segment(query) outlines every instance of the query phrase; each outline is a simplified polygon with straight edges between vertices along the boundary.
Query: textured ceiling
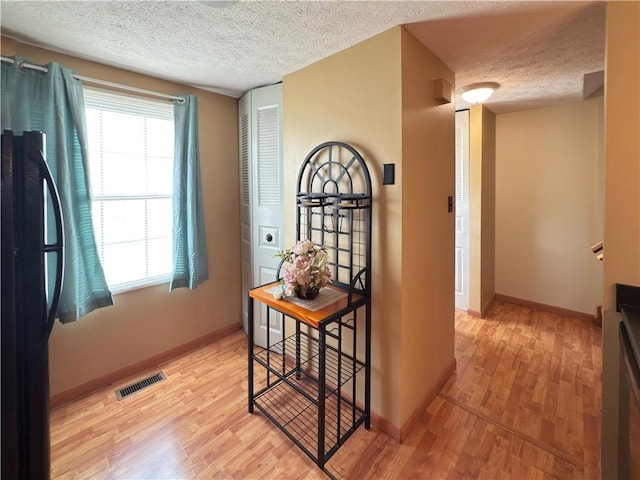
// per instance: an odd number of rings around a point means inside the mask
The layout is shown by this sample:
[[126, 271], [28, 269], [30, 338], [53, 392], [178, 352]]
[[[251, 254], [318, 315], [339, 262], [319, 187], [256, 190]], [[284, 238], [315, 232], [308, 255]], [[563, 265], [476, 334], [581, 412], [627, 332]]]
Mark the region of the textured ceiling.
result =
[[[54, 1], [42, 2], [1, 0], [1, 33], [24, 42], [138, 72], [235, 96], [252, 88], [281, 81], [283, 76], [402, 23], [456, 73], [456, 86], [479, 81], [496, 81], [502, 86], [486, 104], [497, 113], [582, 99], [582, 75], [604, 69], [604, 2], [383, 1], [254, 1], [224, 2], [225, 9], [215, 2], [179, 1]], [[460, 98], [456, 98], [457, 108], [467, 106]]]

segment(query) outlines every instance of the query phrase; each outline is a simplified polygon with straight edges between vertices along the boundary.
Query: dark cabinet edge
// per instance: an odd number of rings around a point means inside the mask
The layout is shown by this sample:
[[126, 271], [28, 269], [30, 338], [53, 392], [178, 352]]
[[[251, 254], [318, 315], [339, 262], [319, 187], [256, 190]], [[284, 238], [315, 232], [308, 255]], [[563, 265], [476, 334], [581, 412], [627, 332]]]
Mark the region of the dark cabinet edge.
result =
[[635, 365], [640, 365], [640, 306], [621, 305], [622, 315], [622, 321], [620, 325], [620, 331], [622, 336], [626, 338], [631, 348], [631, 353], [635, 360]]
[[616, 311], [621, 312], [622, 306], [640, 307], [640, 286], [635, 286], [629, 285], [616, 283]]

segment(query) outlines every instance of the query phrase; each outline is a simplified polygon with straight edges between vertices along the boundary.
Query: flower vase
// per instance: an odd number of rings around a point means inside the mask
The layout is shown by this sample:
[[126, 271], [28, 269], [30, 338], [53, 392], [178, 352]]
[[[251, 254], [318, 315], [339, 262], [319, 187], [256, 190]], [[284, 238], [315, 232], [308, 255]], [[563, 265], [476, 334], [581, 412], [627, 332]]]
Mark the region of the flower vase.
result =
[[300, 289], [296, 290], [296, 296], [301, 299], [313, 300], [314, 299], [319, 295], [320, 289], [318, 288], [315, 288], [311, 289]]

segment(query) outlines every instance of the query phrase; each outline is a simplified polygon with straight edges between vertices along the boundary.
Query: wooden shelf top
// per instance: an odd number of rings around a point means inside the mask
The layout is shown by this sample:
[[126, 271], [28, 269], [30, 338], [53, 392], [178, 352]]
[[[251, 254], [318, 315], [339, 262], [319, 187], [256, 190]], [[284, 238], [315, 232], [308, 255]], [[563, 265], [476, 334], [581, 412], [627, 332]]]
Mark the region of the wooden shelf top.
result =
[[[321, 322], [347, 307], [348, 295], [316, 311], [309, 310], [288, 300], [284, 299], [277, 300], [273, 295], [273, 288], [278, 286], [278, 281], [249, 290], [249, 296], [287, 315], [311, 326], [317, 329]], [[362, 295], [354, 293], [352, 296], [352, 303], [356, 303], [364, 297]], [[341, 289], [330, 285], [324, 288], [346, 293], [348, 293]]]

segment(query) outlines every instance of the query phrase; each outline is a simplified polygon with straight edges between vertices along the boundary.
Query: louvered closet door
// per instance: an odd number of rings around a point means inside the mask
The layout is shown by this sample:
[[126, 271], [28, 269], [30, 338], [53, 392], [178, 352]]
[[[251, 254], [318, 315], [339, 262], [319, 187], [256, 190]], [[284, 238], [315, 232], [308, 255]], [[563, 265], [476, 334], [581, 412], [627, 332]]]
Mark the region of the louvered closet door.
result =
[[[249, 118], [250, 142], [249, 168], [251, 207], [250, 222], [252, 259], [251, 264], [253, 287], [274, 281], [279, 260], [273, 255], [282, 248], [283, 205], [282, 192], [282, 124], [281, 101], [282, 95], [281, 84], [252, 90], [251, 95], [251, 106]], [[254, 333], [255, 343], [266, 348], [267, 336], [267, 328], [266, 307], [256, 305], [256, 328]], [[282, 339], [282, 319], [273, 313], [269, 319], [269, 343], [274, 344]]]

